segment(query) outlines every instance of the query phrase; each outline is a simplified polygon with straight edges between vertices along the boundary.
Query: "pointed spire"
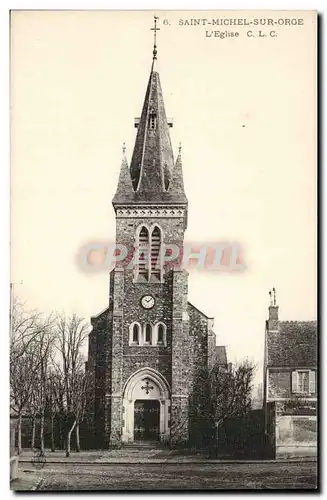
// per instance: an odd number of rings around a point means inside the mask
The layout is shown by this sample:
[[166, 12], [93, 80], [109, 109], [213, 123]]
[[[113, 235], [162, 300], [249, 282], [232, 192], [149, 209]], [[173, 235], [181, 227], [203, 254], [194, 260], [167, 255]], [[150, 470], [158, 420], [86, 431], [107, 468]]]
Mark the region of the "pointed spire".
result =
[[160, 201], [158, 198], [162, 197], [169, 185], [174, 164], [173, 154], [172, 149], [169, 132], [169, 127], [166, 115], [160, 81], [159, 74], [155, 71], [151, 70], [141, 116], [138, 126], [138, 130], [131, 163], [131, 175], [134, 189], [137, 193], [137, 199], [145, 201]]
[[172, 199], [176, 200], [176, 201], [185, 203], [187, 200], [184, 189], [183, 173], [182, 164], [182, 159], [181, 152], [182, 150], [181, 143], [179, 143], [178, 154], [176, 161], [175, 166], [172, 173], [172, 178], [169, 187], [168, 192]]
[[114, 196], [113, 201], [115, 203], [122, 201], [133, 201], [134, 193], [130, 173], [126, 156], [126, 146], [124, 141], [122, 148], [122, 153], [123, 153], [121, 166], [118, 183], [116, 192]]
[[172, 126], [172, 120], [167, 120], [160, 81], [159, 74], [153, 67], [157, 57], [156, 32], [160, 29], [156, 26], [158, 17], [154, 16], [154, 36], [153, 59], [141, 116], [136, 122], [137, 132], [130, 168], [129, 170], [125, 154], [125, 146], [123, 146], [123, 160], [116, 194], [113, 200], [114, 205], [132, 202], [138, 204], [166, 203], [187, 205], [187, 199], [184, 191], [181, 156], [181, 146], [175, 166], [169, 131], [169, 127]]

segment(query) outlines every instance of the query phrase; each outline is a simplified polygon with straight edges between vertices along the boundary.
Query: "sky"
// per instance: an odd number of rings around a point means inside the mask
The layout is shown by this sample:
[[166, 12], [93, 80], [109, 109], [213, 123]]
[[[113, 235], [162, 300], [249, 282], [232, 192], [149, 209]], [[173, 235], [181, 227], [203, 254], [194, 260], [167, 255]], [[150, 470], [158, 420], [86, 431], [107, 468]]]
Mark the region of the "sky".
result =
[[[175, 158], [181, 141], [185, 189], [189, 202], [186, 241], [199, 242], [237, 241], [242, 247], [246, 268], [243, 273], [191, 270], [189, 277], [189, 300], [209, 316], [214, 316], [217, 345], [226, 345], [229, 360], [235, 362], [248, 357], [258, 364], [258, 382], [263, 359], [264, 333], [268, 310], [270, 288], [276, 287], [281, 320], [316, 320], [316, 81], [315, 12], [216, 12], [159, 11], [158, 66], [167, 115], [175, 120], [171, 135]], [[115, 218], [111, 203], [117, 184], [122, 155], [122, 143], [126, 142], [128, 162], [131, 158], [136, 133], [134, 118], [140, 116], [151, 64], [153, 11], [16, 11], [11, 15], [11, 281], [15, 283], [15, 293], [30, 307], [46, 312], [55, 310], [78, 314], [88, 319], [106, 307], [108, 300], [108, 276], [107, 272], [87, 273], [78, 265], [79, 250], [87, 243], [115, 241]], [[192, 26], [178, 23], [195, 18], [215, 19], [223, 17], [245, 19], [303, 19], [303, 24], [264, 26], [261, 31], [268, 36], [258, 38], [258, 27], [250, 26], [254, 36], [246, 36], [249, 28], [244, 26]], [[214, 30], [240, 32], [238, 37], [222, 38], [205, 35]], [[276, 36], [268, 35], [273, 28]]]

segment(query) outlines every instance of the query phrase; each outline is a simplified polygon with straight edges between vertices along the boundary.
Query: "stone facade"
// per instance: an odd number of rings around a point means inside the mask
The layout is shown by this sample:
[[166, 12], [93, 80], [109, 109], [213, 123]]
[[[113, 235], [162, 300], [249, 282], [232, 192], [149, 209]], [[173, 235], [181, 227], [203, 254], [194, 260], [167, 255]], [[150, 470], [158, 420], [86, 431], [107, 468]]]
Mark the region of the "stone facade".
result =
[[[155, 274], [152, 261], [147, 262], [147, 271], [142, 274], [140, 261], [127, 259], [116, 263], [116, 267], [110, 274], [108, 308], [90, 320], [93, 328], [89, 336], [89, 353], [87, 368], [94, 382], [94, 396], [90, 404], [90, 411], [93, 416], [96, 444], [100, 447], [115, 447], [134, 441], [137, 431], [142, 437], [143, 427], [136, 428], [139, 407], [149, 408], [158, 418], [155, 429], [158, 440], [168, 442], [173, 445], [188, 442], [190, 404], [197, 368], [212, 367], [217, 360], [216, 337], [213, 331], [213, 319], [208, 317], [188, 302], [188, 273], [175, 262], [164, 263], [164, 254], [160, 253], [157, 260], [160, 272]], [[126, 248], [128, 256], [134, 256], [141, 246], [141, 230], [148, 238], [146, 247], [152, 260], [154, 249], [153, 236], [155, 227], [160, 241], [160, 247], [173, 244], [182, 250], [187, 221], [187, 200], [184, 190], [181, 155], [174, 162], [160, 84], [159, 76], [152, 66], [130, 168], [124, 155], [116, 193], [113, 202], [116, 215], [116, 242]], [[151, 308], [141, 303], [145, 296], [145, 301], [151, 302]]]

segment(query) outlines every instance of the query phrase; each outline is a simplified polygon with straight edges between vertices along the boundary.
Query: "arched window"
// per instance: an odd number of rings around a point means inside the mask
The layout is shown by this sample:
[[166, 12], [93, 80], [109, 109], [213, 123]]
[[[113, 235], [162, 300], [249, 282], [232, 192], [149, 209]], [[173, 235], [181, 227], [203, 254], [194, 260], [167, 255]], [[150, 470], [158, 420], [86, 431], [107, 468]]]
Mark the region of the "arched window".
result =
[[146, 324], [145, 327], [145, 343], [147, 344], [151, 344], [152, 336], [152, 328], [150, 324]]
[[133, 343], [139, 343], [139, 327], [136, 323], [133, 327]]
[[141, 278], [141, 280], [148, 281], [149, 277], [149, 268], [148, 264], [149, 250], [149, 231], [144, 225], [139, 232], [138, 242], [138, 251], [137, 278]]
[[165, 329], [163, 325], [161, 324], [158, 325], [157, 342], [159, 344], [164, 344], [165, 340]]
[[131, 324], [129, 328], [129, 345], [140, 345], [141, 343], [141, 326], [139, 323], [135, 322]]
[[160, 280], [161, 276], [161, 264], [160, 257], [161, 235], [161, 231], [158, 226], [155, 226], [152, 232], [151, 239], [151, 276], [155, 277], [156, 279]]
[[162, 274], [162, 260], [161, 256], [162, 234], [162, 230], [156, 225], [149, 230], [144, 224], [136, 231], [136, 238], [137, 258], [135, 268], [135, 280], [140, 282], [149, 281], [160, 281]]

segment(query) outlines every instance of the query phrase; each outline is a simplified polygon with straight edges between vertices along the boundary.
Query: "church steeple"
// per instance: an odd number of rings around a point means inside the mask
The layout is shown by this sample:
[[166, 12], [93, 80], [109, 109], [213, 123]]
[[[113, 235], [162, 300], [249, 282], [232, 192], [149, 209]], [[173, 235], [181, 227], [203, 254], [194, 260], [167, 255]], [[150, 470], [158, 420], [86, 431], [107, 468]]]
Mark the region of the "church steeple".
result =
[[171, 182], [170, 182], [168, 191], [169, 193], [172, 197], [176, 196], [176, 197], [184, 195], [185, 196], [184, 190], [184, 186], [182, 166], [181, 145], [181, 143], [179, 146], [179, 150], [175, 166], [173, 172]]
[[[168, 127], [172, 127], [172, 121], [167, 119], [160, 82], [159, 74], [156, 70], [155, 65], [157, 57], [156, 32], [159, 28], [153, 28], [155, 34], [151, 70], [140, 119], [136, 119], [137, 133], [129, 172], [133, 188], [133, 202], [139, 204], [162, 203], [187, 205], [187, 199], [184, 192], [181, 165], [181, 161], [177, 161], [174, 168], [174, 159]], [[118, 204], [132, 201], [129, 186], [126, 191], [126, 166], [120, 176], [117, 191], [113, 201], [114, 206]]]
[[122, 152], [123, 153], [121, 166], [119, 178], [116, 192], [114, 197], [113, 202], [118, 201], [122, 199], [126, 201], [133, 201], [134, 193], [130, 175], [130, 173], [126, 156], [126, 148], [125, 143], [123, 143]]
[[158, 194], [162, 194], [168, 189], [171, 178], [174, 162], [172, 148], [169, 133], [169, 126], [167, 121], [160, 82], [159, 75], [156, 71], [152, 70], [150, 76], [140, 120], [131, 163], [131, 175], [134, 189], [138, 194], [138, 198], [142, 198], [146, 201], [156, 200]]

